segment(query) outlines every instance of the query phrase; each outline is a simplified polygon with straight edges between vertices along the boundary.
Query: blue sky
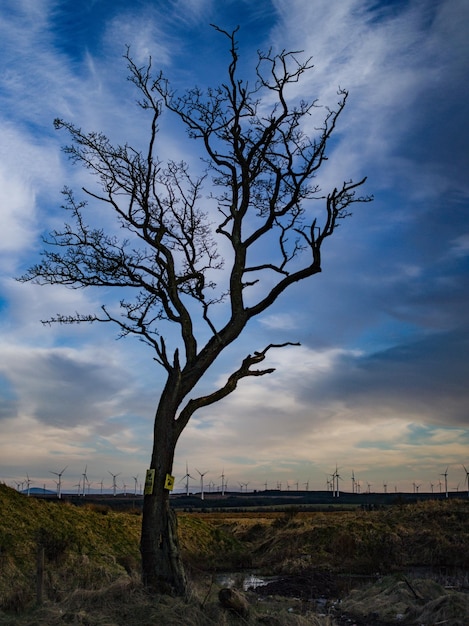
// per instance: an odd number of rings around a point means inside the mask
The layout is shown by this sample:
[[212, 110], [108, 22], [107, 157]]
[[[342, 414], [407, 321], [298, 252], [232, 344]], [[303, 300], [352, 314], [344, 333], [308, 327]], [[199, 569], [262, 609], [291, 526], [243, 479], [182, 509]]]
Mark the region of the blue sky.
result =
[[[52, 473], [67, 465], [63, 485], [72, 490], [86, 466], [93, 487], [111, 485], [110, 471], [129, 486], [137, 474], [142, 478], [150, 458], [153, 415], [163, 377], [148, 348], [131, 339], [116, 341], [116, 330], [107, 326], [43, 327], [39, 320], [60, 312], [95, 311], [114, 294], [21, 284], [13, 280], [39, 259], [42, 235], [63, 222], [61, 189], [66, 185], [78, 191], [89, 183], [87, 173], [69, 163], [60, 148], [68, 139], [53, 129], [53, 118], [61, 117], [86, 129], [103, 131], [115, 142], [142, 145], [146, 126], [137, 107], [123, 56], [127, 43], [137, 64], [152, 56], [154, 68], [162, 68], [178, 90], [221, 83], [227, 63], [226, 41], [210, 27], [211, 22], [229, 30], [239, 25], [240, 62], [248, 75], [254, 68], [256, 50], [303, 50], [316, 67], [297, 88], [296, 96], [334, 107], [338, 86], [349, 89], [350, 96], [318, 181], [325, 191], [350, 178], [369, 177], [364, 192], [374, 194], [375, 202], [357, 207], [323, 250], [323, 273], [293, 288], [263, 317], [250, 325], [242, 339], [225, 355], [206, 381], [207, 388], [224, 380], [243, 356], [276, 340], [302, 343], [271, 354], [268, 365], [277, 368], [273, 376], [243, 380], [234, 395], [194, 416], [179, 442], [174, 470], [178, 481], [185, 475], [186, 460], [192, 475], [208, 470], [204, 482], [219, 485], [223, 469], [230, 489], [249, 481], [249, 489], [309, 482], [310, 489], [322, 489], [337, 463], [347, 490], [352, 471], [364, 486], [412, 491], [414, 482], [436, 490], [447, 465], [450, 488], [463, 490], [469, 460], [468, 307], [469, 201], [468, 151], [469, 85], [467, 81], [469, 4], [464, 0], [406, 1], [250, 0], [119, 0], [4, 0], [0, 12], [0, 479], [12, 485], [29, 475], [35, 486], [55, 487]], [[158, 151], [160, 158], [183, 158], [198, 172], [201, 152], [167, 116], [162, 119]], [[109, 217], [99, 214], [100, 225], [113, 228]]]

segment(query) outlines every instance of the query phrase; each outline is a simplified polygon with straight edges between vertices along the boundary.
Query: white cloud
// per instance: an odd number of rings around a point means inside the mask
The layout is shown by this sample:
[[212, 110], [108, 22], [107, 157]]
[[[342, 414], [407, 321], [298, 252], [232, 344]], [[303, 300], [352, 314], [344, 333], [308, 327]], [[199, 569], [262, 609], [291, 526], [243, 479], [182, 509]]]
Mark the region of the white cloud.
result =
[[36, 248], [38, 236], [43, 227], [38, 208], [38, 199], [49, 199], [53, 193], [60, 168], [58, 150], [48, 141], [41, 144], [33, 139], [30, 134], [14, 129], [11, 124], [4, 124], [0, 123], [0, 135], [2, 139], [0, 143], [0, 262], [4, 273], [11, 276], [15, 274], [21, 257]]
[[[275, 0], [281, 20], [271, 35], [276, 48], [304, 50], [305, 57], [313, 55], [314, 69], [296, 88], [307, 99], [318, 97], [320, 104], [333, 107], [337, 100], [335, 93], [338, 85], [350, 91], [349, 102], [339, 122], [336, 137], [342, 138], [330, 155], [330, 163], [320, 175], [326, 189], [340, 182], [340, 176], [358, 178], [366, 173], [373, 176], [373, 187], [399, 184], [420, 197], [430, 194], [434, 197], [448, 187], [448, 172], [410, 159], [400, 160], [396, 151], [402, 147], [402, 136], [410, 135], [439, 109], [441, 116], [452, 115], [444, 110], [445, 94], [448, 90], [460, 90], [460, 99], [464, 100], [464, 81], [461, 62], [467, 55], [468, 47], [463, 18], [468, 12], [468, 4], [463, 2], [445, 2], [430, 6], [426, 3], [412, 3], [393, 9], [387, 5], [373, 6], [374, 19], [369, 15], [372, 5], [356, 0], [338, 5], [324, 0], [299, 0], [295, 1]], [[438, 143], [439, 129], [434, 126], [427, 129], [428, 143], [434, 137], [433, 150]]]
[[279, 313], [277, 314], [267, 315], [263, 317], [259, 320], [261, 324], [265, 326], [271, 330], [277, 330], [281, 329], [286, 330], [291, 330], [297, 328], [299, 322], [298, 317], [292, 314], [288, 313]]
[[109, 53], [117, 57], [123, 55], [126, 51], [125, 46], [130, 46], [131, 56], [138, 65], [147, 63], [150, 56], [154, 65], [158, 68], [170, 65], [172, 57], [171, 48], [171, 39], [161, 20], [155, 19], [156, 15], [150, 9], [141, 13], [135, 13], [131, 11], [116, 15], [114, 19], [107, 26], [104, 38]]
[[455, 238], [452, 242], [451, 254], [457, 257], [466, 257], [469, 253], [469, 233], [465, 233]]
[[0, 170], [0, 247], [2, 258], [2, 264], [7, 264], [2, 269], [9, 271], [10, 260], [3, 257], [22, 250], [26, 247], [31, 247], [37, 235], [33, 227], [34, 207], [35, 203], [33, 189], [24, 187], [19, 179], [16, 180]]

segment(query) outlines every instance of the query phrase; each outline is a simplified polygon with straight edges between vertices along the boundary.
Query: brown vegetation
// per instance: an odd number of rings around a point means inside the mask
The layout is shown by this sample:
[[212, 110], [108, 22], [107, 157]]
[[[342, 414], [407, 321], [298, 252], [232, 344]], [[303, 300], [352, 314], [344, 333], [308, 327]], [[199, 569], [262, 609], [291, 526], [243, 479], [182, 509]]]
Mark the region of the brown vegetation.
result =
[[[139, 580], [140, 560], [138, 548], [141, 518], [134, 513], [116, 512], [108, 507], [91, 506], [77, 507], [60, 502], [46, 502], [26, 497], [0, 484], [0, 626], [77, 623], [100, 626], [157, 624], [195, 626], [249, 624], [333, 626], [353, 617], [355, 624], [441, 624], [457, 626], [468, 623], [469, 545], [468, 500], [436, 501], [393, 507], [378, 511], [359, 511], [302, 513], [292, 509], [284, 513], [211, 513], [179, 515], [179, 529], [184, 561], [190, 580], [190, 593], [186, 599], [147, 595]], [[247, 569], [279, 576], [271, 585], [244, 594], [250, 608], [241, 615], [220, 605], [217, 572], [243, 571]], [[43, 603], [37, 606], [37, 548], [44, 550]]]

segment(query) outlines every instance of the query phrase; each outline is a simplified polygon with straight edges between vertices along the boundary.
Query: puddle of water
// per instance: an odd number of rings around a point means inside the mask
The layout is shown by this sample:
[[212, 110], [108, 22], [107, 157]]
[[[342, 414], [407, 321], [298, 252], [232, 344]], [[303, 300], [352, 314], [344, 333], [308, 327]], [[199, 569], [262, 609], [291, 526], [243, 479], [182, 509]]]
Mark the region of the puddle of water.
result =
[[254, 589], [263, 586], [279, 578], [275, 576], [263, 576], [250, 572], [251, 573], [243, 572], [229, 572], [225, 573], [221, 573], [216, 576], [216, 583], [224, 587], [242, 589], [246, 591], [249, 589]]

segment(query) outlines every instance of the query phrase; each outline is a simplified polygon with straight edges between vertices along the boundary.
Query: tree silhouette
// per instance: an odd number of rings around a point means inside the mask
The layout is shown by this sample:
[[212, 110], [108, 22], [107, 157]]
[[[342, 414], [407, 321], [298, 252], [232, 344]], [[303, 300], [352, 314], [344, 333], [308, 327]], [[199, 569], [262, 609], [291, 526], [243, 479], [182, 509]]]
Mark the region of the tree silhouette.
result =
[[[31, 268], [19, 280], [47, 284], [115, 289], [120, 307], [102, 306], [101, 312], [55, 316], [44, 323], [112, 322], [119, 327], [121, 336], [135, 335], [151, 347], [155, 358], [167, 374], [156, 409], [153, 446], [150, 467], [154, 472], [153, 486], [144, 495], [141, 547], [143, 579], [148, 588], [184, 594], [187, 585], [179, 553], [175, 514], [170, 510], [166, 476], [171, 474], [176, 443], [193, 413], [222, 399], [232, 392], [242, 378], [270, 374], [274, 369], [260, 366], [271, 349], [288, 345], [272, 343], [247, 355], [222, 386], [205, 395], [188, 397], [223, 351], [240, 337], [250, 319], [264, 313], [289, 287], [320, 272], [322, 243], [332, 235], [352, 203], [369, 201], [369, 197], [356, 196], [356, 190], [365, 180], [345, 182], [325, 194], [315, 182], [316, 173], [326, 159], [326, 147], [347, 100], [347, 91], [340, 89], [336, 110], [326, 109], [322, 124], [313, 139], [303, 130], [317, 103], [292, 100], [291, 88], [313, 67], [310, 60], [301, 61], [297, 52], [258, 53], [253, 86], [239, 76], [237, 33], [214, 27], [229, 43], [229, 62], [225, 83], [205, 91], [195, 87], [178, 96], [163, 73], [153, 74], [151, 61], [138, 68], [127, 49], [126, 55], [131, 81], [139, 92], [139, 107], [149, 118], [148, 142], [143, 152], [127, 144], [114, 146], [102, 132], [85, 132], [67, 121], [55, 120], [55, 128], [67, 130], [72, 142], [64, 149], [71, 159], [97, 176], [100, 192], [84, 189], [89, 201], [77, 201], [69, 187], [63, 191], [71, 221], [47, 236], [41, 262]], [[206, 168], [202, 176], [192, 175], [186, 162], [160, 161], [157, 152], [158, 126], [163, 110], [173, 114], [203, 148]], [[114, 215], [125, 236], [119, 236], [87, 224], [94, 214], [88, 204], [105, 206]], [[205, 198], [202, 194], [204, 182], [211, 189]], [[180, 343], [169, 348], [176, 334]]]

